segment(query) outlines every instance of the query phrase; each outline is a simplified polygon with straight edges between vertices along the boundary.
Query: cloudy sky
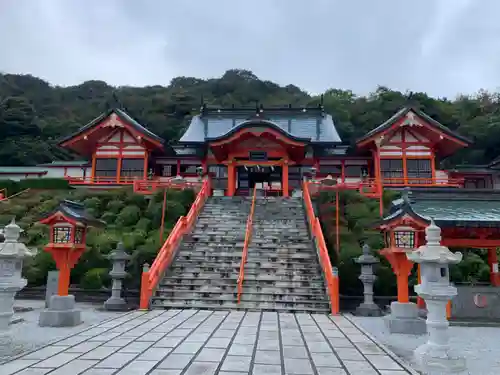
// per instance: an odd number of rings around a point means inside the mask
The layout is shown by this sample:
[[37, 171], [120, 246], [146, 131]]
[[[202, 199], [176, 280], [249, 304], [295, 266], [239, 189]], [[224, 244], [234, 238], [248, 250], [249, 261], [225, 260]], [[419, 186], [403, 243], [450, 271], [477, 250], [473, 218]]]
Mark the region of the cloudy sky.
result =
[[350, 89], [359, 94], [370, 92], [380, 85], [402, 90], [425, 91], [433, 95], [453, 97], [458, 93], [472, 93], [481, 88], [492, 90], [500, 89], [500, 0], [191, 0], [0, 0], [0, 72], [29, 73], [59, 85], [74, 85], [90, 79], [100, 79], [114, 85], [167, 85], [172, 77], [183, 75], [205, 78], [220, 76], [225, 70], [233, 68], [249, 69], [261, 78], [284, 84], [292, 83], [312, 93], [318, 93], [330, 88]]

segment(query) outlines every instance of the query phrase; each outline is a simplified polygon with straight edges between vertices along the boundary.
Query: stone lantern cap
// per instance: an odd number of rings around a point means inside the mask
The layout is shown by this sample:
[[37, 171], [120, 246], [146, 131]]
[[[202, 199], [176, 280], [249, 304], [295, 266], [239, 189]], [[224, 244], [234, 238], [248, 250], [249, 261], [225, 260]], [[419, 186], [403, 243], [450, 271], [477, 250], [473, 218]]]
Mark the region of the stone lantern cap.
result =
[[108, 256], [108, 259], [116, 261], [125, 261], [130, 260], [131, 256], [125, 252], [125, 250], [124, 246], [122, 242], [118, 242], [116, 249], [111, 252]]
[[16, 257], [20, 258], [24, 257], [33, 256], [36, 254], [36, 249], [31, 250], [27, 248], [25, 244], [19, 242], [20, 235], [23, 230], [15, 223], [15, 219], [12, 219], [11, 223], [4, 227], [3, 232], [4, 242], [0, 243], [0, 257]]
[[463, 254], [459, 252], [453, 253], [448, 249], [450, 248], [441, 245], [441, 229], [435, 224], [433, 219], [431, 217], [431, 224], [425, 229], [426, 239], [426, 244], [413, 251], [407, 252], [408, 259], [416, 263], [429, 263], [452, 264], [457, 264], [462, 260]]
[[363, 253], [362, 254], [362, 255], [355, 259], [355, 262], [362, 265], [373, 265], [379, 263], [379, 260], [374, 256], [372, 254], [370, 250], [370, 246], [368, 244], [364, 244], [362, 248]]

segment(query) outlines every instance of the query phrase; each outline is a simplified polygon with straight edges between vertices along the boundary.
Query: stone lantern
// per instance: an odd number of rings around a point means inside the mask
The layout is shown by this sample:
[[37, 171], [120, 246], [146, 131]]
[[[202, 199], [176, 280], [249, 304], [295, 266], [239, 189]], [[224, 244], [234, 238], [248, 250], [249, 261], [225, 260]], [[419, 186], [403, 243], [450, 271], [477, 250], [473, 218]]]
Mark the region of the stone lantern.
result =
[[57, 295], [52, 296], [50, 302], [48, 310], [41, 311], [39, 325], [42, 326], [72, 326], [77, 325], [81, 322], [80, 311], [75, 309], [75, 301], [74, 296], [68, 294], [70, 279], [70, 273], [82, 254], [85, 250], [85, 240], [88, 226], [102, 226], [105, 224], [86, 213], [82, 204], [67, 200], [64, 200], [55, 211], [45, 216], [39, 223], [50, 225], [50, 240], [44, 249], [51, 254], [59, 271], [58, 291]]
[[112, 260], [113, 265], [110, 273], [109, 274], [112, 279], [112, 295], [104, 304], [104, 309], [112, 311], [122, 311], [127, 310], [127, 305], [125, 300], [121, 296], [122, 285], [123, 279], [127, 276], [127, 272], [125, 270], [126, 262], [131, 258], [129, 254], [126, 253], [122, 242], [119, 242], [116, 249], [109, 254], [108, 259]]
[[13, 314], [14, 297], [16, 293], [26, 286], [27, 282], [21, 275], [23, 263], [23, 258], [35, 255], [36, 251], [28, 249], [24, 244], [19, 242], [19, 237], [22, 230], [13, 219], [11, 223], [6, 226], [3, 231], [4, 242], [0, 243], [0, 331], [6, 331]]
[[364, 302], [359, 305], [356, 309], [356, 314], [362, 316], [381, 316], [382, 314], [380, 308], [374, 303], [373, 296], [373, 285], [376, 279], [374, 272], [374, 266], [379, 263], [379, 260], [371, 254], [369, 245], [365, 244], [363, 246], [363, 254], [354, 261], [361, 265], [361, 273], [359, 277], [363, 284], [364, 288]]
[[431, 224], [425, 229], [426, 237], [426, 245], [421, 246], [415, 251], [407, 253], [408, 259], [421, 265], [421, 283], [414, 287], [417, 294], [425, 300], [428, 312], [426, 323], [429, 335], [427, 343], [420, 346], [415, 350], [415, 359], [425, 373], [455, 373], [465, 371], [466, 367], [464, 358], [453, 353], [449, 345], [449, 323], [447, 318], [446, 307], [450, 299], [457, 295], [457, 289], [450, 285], [449, 272], [449, 265], [459, 263], [462, 259], [462, 254], [458, 252], [453, 253], [446, 247], [441, 245], [441, 230], [431, 219]]

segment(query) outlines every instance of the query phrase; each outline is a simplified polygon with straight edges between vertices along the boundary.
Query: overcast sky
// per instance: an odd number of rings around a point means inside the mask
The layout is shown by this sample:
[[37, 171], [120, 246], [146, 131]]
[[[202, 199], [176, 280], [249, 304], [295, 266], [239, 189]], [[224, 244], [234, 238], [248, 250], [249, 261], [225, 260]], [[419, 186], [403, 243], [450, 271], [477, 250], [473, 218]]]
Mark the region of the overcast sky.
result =
[[495, 90], [500, 88], [500, 0], [212, 0], [0, 0], [0, 71], [11, 73], [29, 73], [59, 85], [74, 85], [90, 79], [99, 79], [114, 85], [166, 85], [175, 76], [217, 77], [230, 68], [250, 69], [262, 79], [272, 80], [280, 84], [294, 84], [312, 93], [318, 93], [330, 88], [350, 89], [359, 94], [368, 93], [380, 85], [402, 90], [425, 91], [432, 95], [453, 97], [458, 93], [472, 93], [481, 88]]

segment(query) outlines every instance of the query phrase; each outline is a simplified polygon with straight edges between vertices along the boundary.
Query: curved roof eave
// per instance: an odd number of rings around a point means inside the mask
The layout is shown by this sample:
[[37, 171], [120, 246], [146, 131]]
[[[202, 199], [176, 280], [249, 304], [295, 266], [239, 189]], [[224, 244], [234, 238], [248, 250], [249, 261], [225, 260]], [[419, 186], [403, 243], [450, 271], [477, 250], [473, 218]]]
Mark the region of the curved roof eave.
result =
[[261, 125], [269, 127], [274, 130], [280, 133], [286, 137], [292, 140], [299, 142], [310, 143], [312, 138], [297, 137], [291, 134], [280, 127], [275, 123], [271, 121], [267, 120], [247, 120], [240, 123], [234, 127], [224, 134], [216, 137], [205, 137], [205, 140], [210, 142], [219, 141], [224, 139], [236, 133], [240, 130], [249, 127], [257, 125]]

